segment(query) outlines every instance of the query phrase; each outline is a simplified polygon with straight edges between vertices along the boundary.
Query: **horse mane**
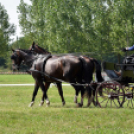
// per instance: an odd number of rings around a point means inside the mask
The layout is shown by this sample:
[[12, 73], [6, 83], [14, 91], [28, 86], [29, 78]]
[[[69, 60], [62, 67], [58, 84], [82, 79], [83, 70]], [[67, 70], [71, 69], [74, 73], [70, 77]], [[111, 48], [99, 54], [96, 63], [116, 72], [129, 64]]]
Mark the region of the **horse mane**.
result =
[[37, 45], [36, 45], [38, 48], [47, 53], [51, 54], [52, 53], [43, 48]]
[[34, 53], [30, 50], [22, 49], [17, 49], [24, 52], [28, 54], [32, 54]]
[[[33, 54], [35, 56], [40, 56], [38, 55], [42, 56], [45, 56], [45, 54], [39, 54], [35, 52], [35, 54], [33, 51], [24, 49], [17, 49], [24, 52], [28, 54]], [[51, 56], [51, 53], [50, 54]]]

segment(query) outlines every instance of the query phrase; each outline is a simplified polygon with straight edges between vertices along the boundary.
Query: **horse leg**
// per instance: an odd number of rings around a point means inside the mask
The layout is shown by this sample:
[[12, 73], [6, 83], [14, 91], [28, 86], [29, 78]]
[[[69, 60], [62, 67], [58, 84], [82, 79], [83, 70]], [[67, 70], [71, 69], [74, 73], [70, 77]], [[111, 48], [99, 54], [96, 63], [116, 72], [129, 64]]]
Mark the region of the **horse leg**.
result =
[[[77, 107], [82, 107], [83, 106], [83, 102], [85, 93], [85, 90], [83, 86], [79, 86], [79, 91], [81, 91], [81, 102], [77, 104]], [[81, 83], [83, 84], [82, 81]]]
[[63, 92], [61, 83], [56, 83], [57, 85], [58, 90], [59, 94], [61, 96], [63, 107], [65, 105], [65, 101], [63, 96]]
[[33, 93], [32, 100], [30, 104], [29, 103], [29, 107], [32, 107], [34, 103], [35, 98], [37, 94], [39, 87], [38, 83], [36, 82], [35, 81], [35, 85]]
[[[89, 107], [91, 103], [92, 101], [93, 103], [93, 97], [92, 99], [93, 92], [93, 88], [89, 85], [88, 85], [85, 87], [86, 89], [87, 94], [88, 102], [87, 106]], [[91, 84], [90, 83], [92, 80], [92, 75], [94, 74], [91, 73], [87, 73], [89, 74], [85, 76], [85, 83]], [[88, 72], [88, 71], [87, 70], [87, 72]]]
[[[82, 107], [83, 106], [83, 102], [84, 94], [85, 90], [83, 86], [79, 85], [74, 85], [78, 83], [75, 82], [78, 81], [76, 82], [83, 84], [81, 76], [77, 76], [77, 77], [76, 81], [74, 80], [70, 79], [70, 83], [74, 83], [75, 84], [70, 84], [74, 87], [75, 91], [75, 95], [74, 102], [75, 102], [77, 107]], [[78, 95], [81, 90], [81, 103], [77, 103], [77, 101]]]
[[[75, 91], [75, 95], [74, 102], [75, 102], [77, 107], [82, 107], [83, 105], [83, 103], [84, 91], [82, 86], [78, 85], [70, 84], [74, 87]], [[81, 90], [81, 103], [78, 103], [77, 101], [78, 95]], [[76, 82], [72, 82], [70, 83], [74, 83]]]
[[[95, 98], [95, 92], [92, 86], [88, 85], [86, 91], [87, 89], [88, 94], [87, 92], [88, 102], [87, 107], [89, 107], [91, 103], [91, 102], [95, 103], [94, 96]], [[90, 80], [89, 83], [91, 82]]]
[[92, 95], [90, 96], [92, 97], [88, 98], [88, 102], [87, 107], [89, 107], [92, 101], [95, 107], [96, 105], [97, 107], [97, 102], [95, 100], [95, 89], [93, 90], [92, 88], [90, 94]]
[[[74, 102], [75, 103], [77, 104], [77, 100], [79, 92], [80, 92], [80, 88], [77, 86], [73, 84], [71, 84], [74, 88], [75, 89], [75, 93]], [[70, 83], [75, 83], [76, 85], [76, 82], [72, 82]]]
[[84, 90], [81, 90], [81, 102], [77, 104], [78, 107], [82, 107], [83, 106], [84, 94]]
[[95, 95], [97, 86], [97, 84], [96, 84], [92, 86], [93, 88], [93, 102], [94, 106], [97, 106], [97, 103], [95, 99]]
[[95, 90], [93, 90], [93, 101], [92, 99], [94, 106], [97, 106], [97, 102], [95, 100]]
[[76, 90], [76, 89], [75, 87], [75, 92], [74, 103], [78, 103], [77, 102], [78, 95], [80, 90]]
[[92, 96], [92, 91], [91, 90], [93, 89], [89, 88], [88, 95], [88, 102], [87, 107], [89, 107], [91, 103], [92, 101], [93, 103], [94, 98], [93, 97], [95, 96]]
[[50, 102], [47, 96], [44, 83], [42, 82], [44, 81], [39, 81], [39, 86], [41, 87], [43, 94], [42, 98], [42, 102], [44, 102], [44, 98], [45, 98], [47, 106], [51, 105], [50, 104]]
[[[72, 80], [71, 74], [67, 73], [66, 76], [64, 73], [64, 76], [68, 82], [73, 83], [71, 85], [74, 87], [75, 91], [74, 103], [75, 102], [77, 104], [77, 98], [80, 91], [80, 86], [76, 85], [76, 79], [73, 78]], [[77, 105], [77, 106], [78, 106], [79, 105]]]
[[[50, 85], [50, 83], [45, 83], [45, 85], [44, 83], [45, 87], [46, 93]], [[38, 105], [41, 106], [44, 104], [44, 100], [41, 100], [40, 104]], [[43, 96], [42, 97], [43, 99]]]
[[[79, 94], [80, 90], [81, 92], [81, 103], [76, 104], [78, 105], [76, 106], [81, 107], [83, 106], [83, 102], [85, 91], [84, 86], [82, 85], [80, 85], [76, 88], [80, 88], [77, 90]], [[79, 83], [84, 84], [83, 80], [82, 82], [81, 73], [79, 76], [78, 74], [76, 81]]]

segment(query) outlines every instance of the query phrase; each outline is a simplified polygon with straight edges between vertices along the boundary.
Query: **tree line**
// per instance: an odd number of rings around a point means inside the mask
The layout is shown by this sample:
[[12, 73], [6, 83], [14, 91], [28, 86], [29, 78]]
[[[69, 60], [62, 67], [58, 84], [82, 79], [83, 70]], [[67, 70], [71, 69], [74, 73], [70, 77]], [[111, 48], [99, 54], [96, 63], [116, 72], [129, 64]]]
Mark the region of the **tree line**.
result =
[[[13, 42], [11, 46], [15, 48], [24, 48], [28, 49], [31, 44], [34, 41], [49, 51], [53, 53], [75, 53], [79, 52], [83, 53], [94, 52], [94, 57], [100, 60], [102, 60], [108, 57], [110, 61], [116, 59], [113, 57], [117, 57], [118, 53], [122, 54], [120, 50], [124, 47], [133, 45], [134, 41], [134, 1], [132, 0], [115, 0], [70, 0], [31, 0], [31, 4], [28, 4], [21, 0], [20, 5], [16, 8], [19, 13], [19, 22], [22, 32], [24, 36]], [[109, 53], [114, 51], [114, 55]]]

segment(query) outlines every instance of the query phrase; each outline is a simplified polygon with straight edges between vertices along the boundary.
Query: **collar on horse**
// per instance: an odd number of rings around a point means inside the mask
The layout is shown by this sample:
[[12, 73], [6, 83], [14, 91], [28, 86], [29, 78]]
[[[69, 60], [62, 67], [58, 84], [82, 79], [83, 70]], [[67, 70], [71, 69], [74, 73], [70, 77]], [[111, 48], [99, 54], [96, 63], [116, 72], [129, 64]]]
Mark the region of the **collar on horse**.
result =
[[42, 70], [41, 68], [43, 74], [44, 72], [44, 71], [46, 63], [47, 60], [52, 57], [51, 54], [46, 54], [48, 55], [38, 55], [38, 57], [37, 56], [33, 62], [32, 61], [32, 66], [30, 70], [31, 71], [33, 71], [33, 69], [36, 70], [36, 64], [38, 59], [39, 59], [42, 64], [43, 62], [42, 66]]
[[52, 57], [51, 54], [49, 54], [44, 57], [43, 58], [44, 62], [43, 63], [42, 69], [44, 73], [45, 65], [47, 60]]
[[45, 76], [58, 82], [62, 83], [63, 82], [74, 85], [79, 86], [88, 86], [92, 89], [94, 90], [90, 84], [88, 83], [83, 84], [79, 83], [73, 83], [67, 82], [63, 80], [49, 75], [44, 71], [46, 62], [48, 59], [52, 57], [51, 54], [45, 56], [43, 55], [37, 58], [41, 58], [40, 61], [41, 59], [43, 63], [42, 67], [42, 71], [36, 70], [35, 67], [35, 63], [33, 63], [34, 65], [34, 69], [32, 68], [28, 71], [32, 72], [36, 72], [39, 73], [43, 76], [44, 82], [45, 80], [44, 76]]

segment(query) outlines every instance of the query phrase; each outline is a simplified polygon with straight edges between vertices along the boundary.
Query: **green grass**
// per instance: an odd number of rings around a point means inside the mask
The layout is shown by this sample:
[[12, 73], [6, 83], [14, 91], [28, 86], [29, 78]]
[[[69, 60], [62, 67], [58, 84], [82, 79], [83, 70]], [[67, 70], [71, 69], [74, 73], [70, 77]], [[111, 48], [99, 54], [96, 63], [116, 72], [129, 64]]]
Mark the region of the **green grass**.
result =
[[[132, 134], [134, 131], [134, 109], [128, 108], [102, 108], [104, 109], [97, 108], [92, 105], [88, 108], [86, 106], [87, 101], [85, 98], [83, 108], [77, 108], [73, 102], [75, 90], [71, 87], [63, 87], [65, 100], [66, 100], [66, 104], [63, 108], [61, 100], [56, 87], [51, 88], [48, 90], [48, 94], [50, 102], [51, 102], [50, 107], [46, 107], [46, 103], [41, 107], [38, 106], [41, 99], [42, 93], [40, 89], [36, 98], [34, 106], [31, 108], [27, 107], [31, 100], [33, 89], [33, 87], [0, 87], [0, 134], [90, 134]], [[26, 75], [26, 77], [19, 75], [21, 81], [24, 82], [26, 81], [22, 79], [30, 76]], [[7, 80], [2, 81], [10, 81], [10, 77], [6, 77]]]
[[0, 75], [0, 84], [14, 84], [27, 83], [34, 83], [34, 80], [31, 75]]

